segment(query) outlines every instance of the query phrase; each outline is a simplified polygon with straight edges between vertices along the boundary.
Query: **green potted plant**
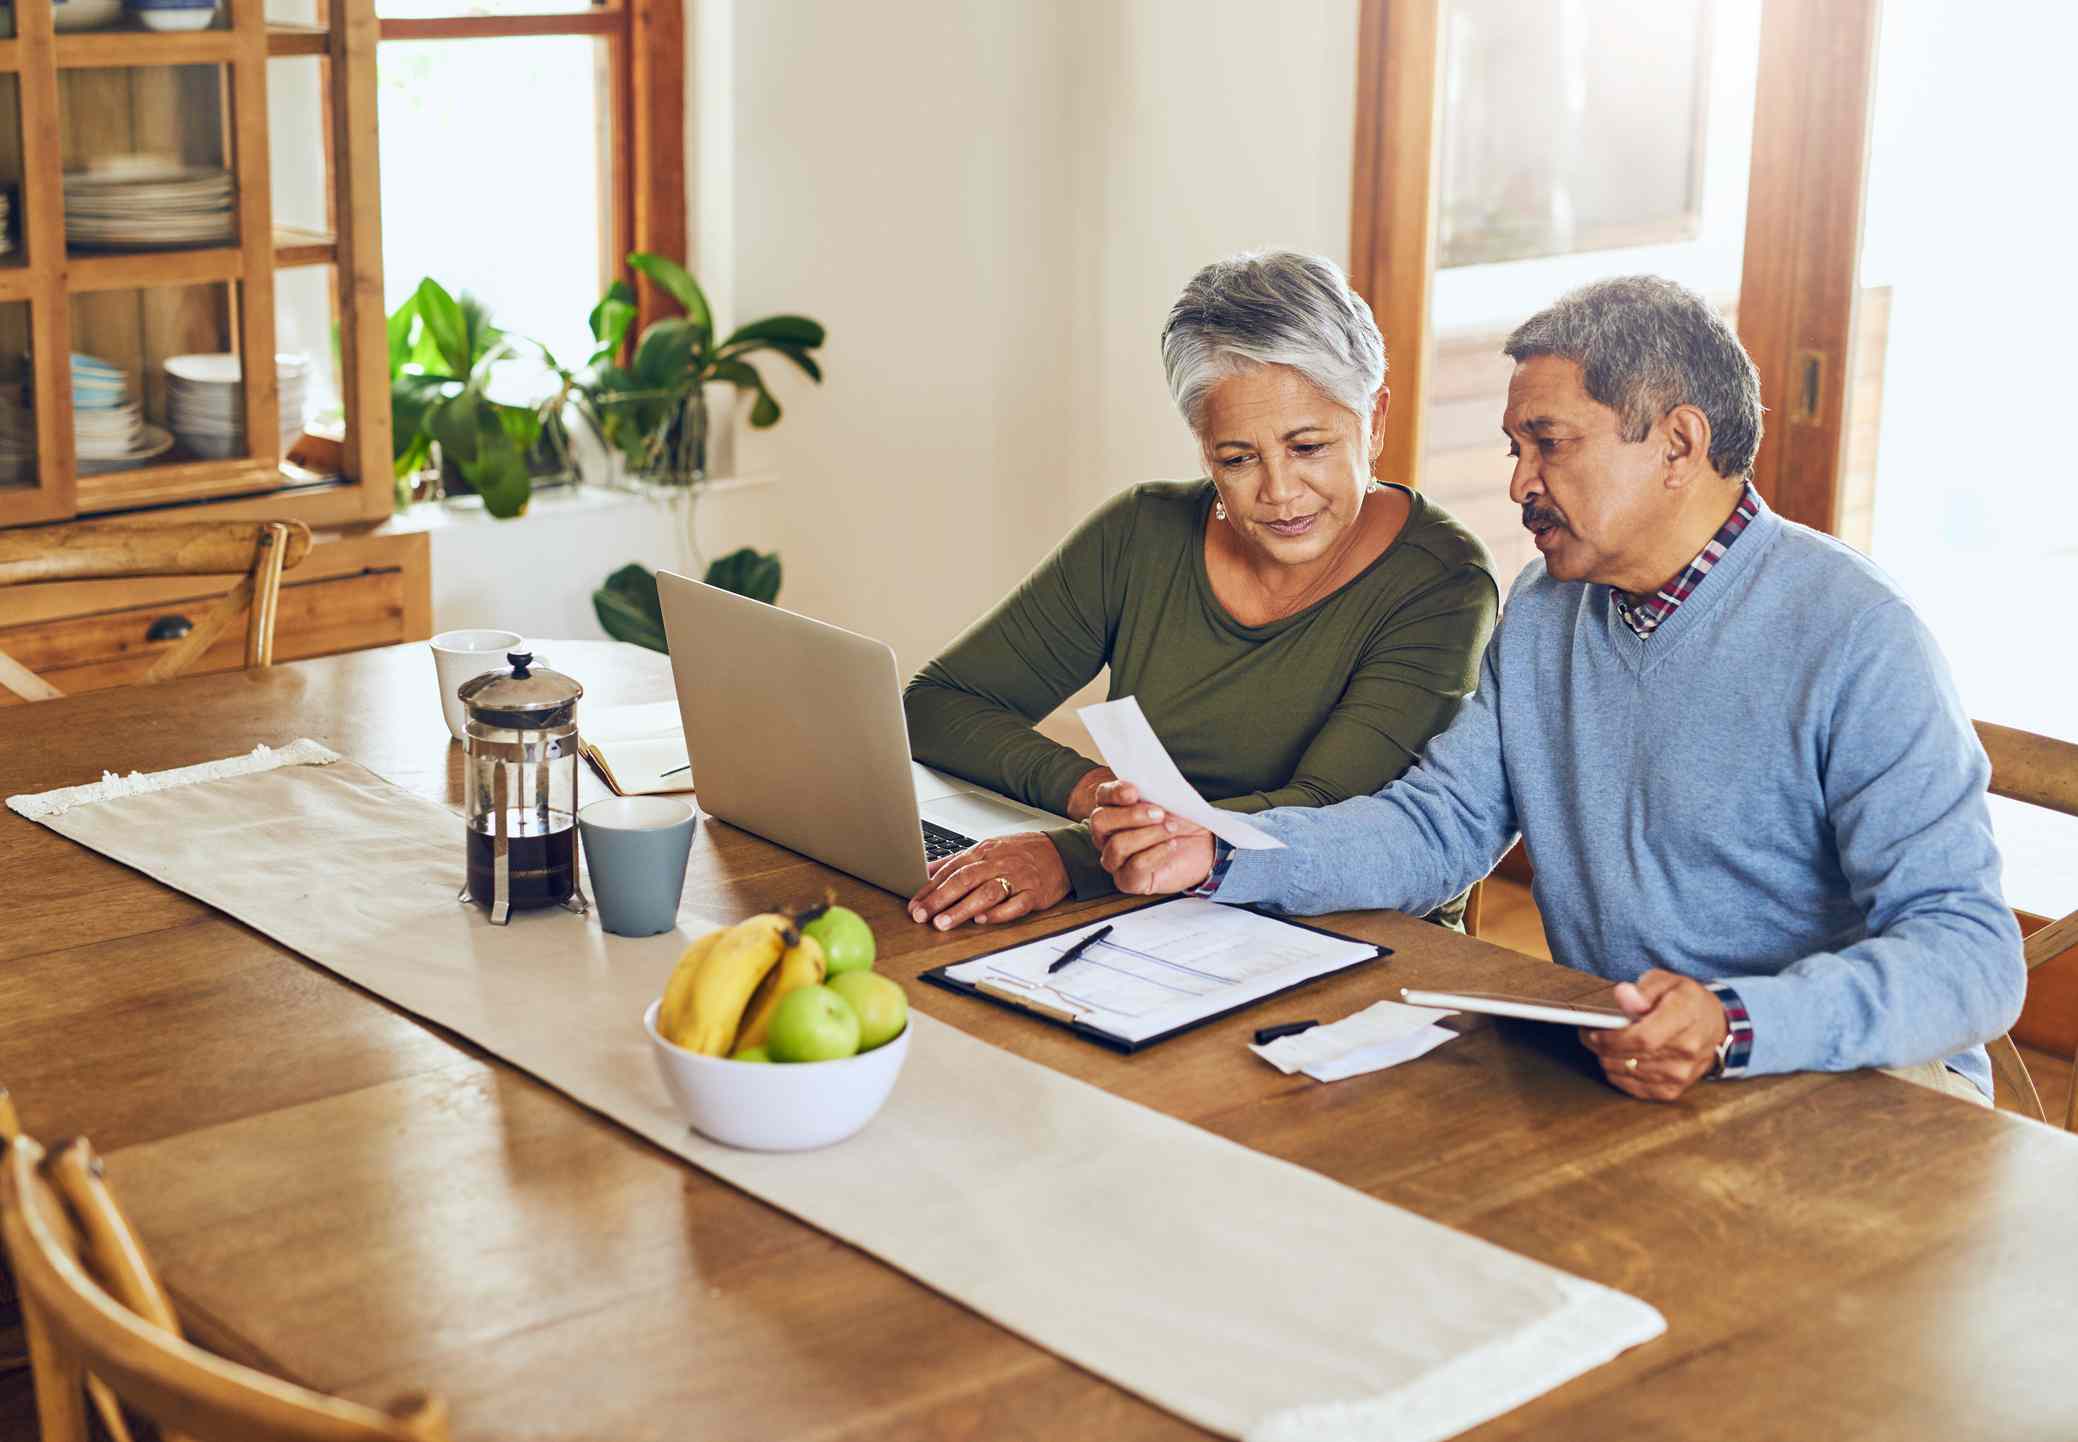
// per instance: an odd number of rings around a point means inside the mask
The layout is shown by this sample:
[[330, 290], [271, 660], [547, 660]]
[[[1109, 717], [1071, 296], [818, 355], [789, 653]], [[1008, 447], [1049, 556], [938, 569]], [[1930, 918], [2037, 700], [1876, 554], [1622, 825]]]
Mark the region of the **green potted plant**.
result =
[[781, 407], [748, 357], [763, 351], [780, 354], [819, 384], [823, 375], [812, 353], [826, 341], [824, 326], [804, 316], [781, 314], [748, 323], [718, 338], [710, 304], [694, 278], [679, 264], [656, 254], [637, 252], [628, 257], [629, 265], [678, 303], [684, 314], [660, 319], [645, 328], [622, 365], [625, 342], [637, 316], [633, 291], [624, 279], [615, 281], [591, 313], [590, 324], [597, 346], [574, 390], [579, 410], [609, 450], [623, 458], [631, 474], [653, 483], [694, 487], [707, 478], [711, 420], [704, 391], [706, 384], [722, 381], [756, 396], [748, 418], [753, 428], [767, 429], [780, 419]]
[[442, 476], [449, 493], [476, 492], [492, 515], [509, 518], [523, 513], [537, 480], [570, 472], [568, 436], [561, 414], [571, 392], [569, 383], [536, 404], [520, 405], [492, 398], [491, 389], [497, 367], [518, 354], [522, 339], [497, 329], [483, 304], [465, 291], [458, 299], [428, 276], [388, 320], [394, 463], [400, 481], [430, 464], [437, 446]]

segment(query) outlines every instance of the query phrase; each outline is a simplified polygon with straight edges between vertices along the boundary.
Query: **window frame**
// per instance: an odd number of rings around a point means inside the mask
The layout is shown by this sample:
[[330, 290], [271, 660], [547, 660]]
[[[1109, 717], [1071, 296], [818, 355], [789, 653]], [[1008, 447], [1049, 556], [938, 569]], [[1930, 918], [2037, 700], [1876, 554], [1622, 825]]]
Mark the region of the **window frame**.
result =
[[540, 14], [378, 18], [377, 64], [382, 42], [585, 36], [606, 42], [607, 107], [600, 118], [608, 124], [608, 196], [600, 221], [604, 238], [601, 289], [615, 276], [635, 285], [640, 327], [670, 310], [670, 301], [625, 264], [630, 251], [652, 251], [690, 265], [685, 145], [685, 54], [683, 6], [674, 0], [605, 0], [588, 8]]

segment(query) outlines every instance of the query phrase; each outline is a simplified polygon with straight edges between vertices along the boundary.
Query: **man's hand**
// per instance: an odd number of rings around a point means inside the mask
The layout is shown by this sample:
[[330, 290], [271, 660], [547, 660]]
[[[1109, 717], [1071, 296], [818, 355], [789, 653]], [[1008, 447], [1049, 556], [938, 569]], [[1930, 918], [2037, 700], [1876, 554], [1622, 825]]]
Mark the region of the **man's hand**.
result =
[[1130, 782], [1110, 781], [1096, 788], [1097, 808], [1089, 817], [1092, 837], [1100, 849], [1102, 863], [1121, 893], [1147, 895], [1186, 891], [1202, 883], [1211, 871], [1214, 855], [1213, 834], [1193, 823], [1169, 815], [1158, 807], [1140, 804], [1138, 791]]
[[1614, 999], [1632, 1023], [1622, 1029], [1582, 1029], [1582, 1043], [1600, 1059], [1606, 1078], [1621, 1091], [1644, 1100], [1675, 1101], [1714, 1068], [1717, 1048], [1727, 1034], [1729, 1024], [1718, 996], [1700, 983], [1666, 970], [1651, 970], [1634, 983], [1618, 984]]

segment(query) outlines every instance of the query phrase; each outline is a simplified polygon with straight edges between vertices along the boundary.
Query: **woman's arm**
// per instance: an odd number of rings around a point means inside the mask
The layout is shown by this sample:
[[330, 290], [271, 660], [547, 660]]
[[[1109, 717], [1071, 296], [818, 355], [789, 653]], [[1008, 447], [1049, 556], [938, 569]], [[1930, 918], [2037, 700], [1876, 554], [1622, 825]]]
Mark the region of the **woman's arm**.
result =
[[[1128, 584], [1127, 561], [1137, 507], [1133, 490], [1114, 497], [1089, 517], [1004, 600], [972, 626], [910, 682], [903, 697], [914, 759], [1057, 814], [1067, 814], [1078, 785], [1102, 765], [1037, 733], [1032, 726], [1100, 672], [1110, 653]], [[1095, 781], [1082, 786], [1085, 815]]]

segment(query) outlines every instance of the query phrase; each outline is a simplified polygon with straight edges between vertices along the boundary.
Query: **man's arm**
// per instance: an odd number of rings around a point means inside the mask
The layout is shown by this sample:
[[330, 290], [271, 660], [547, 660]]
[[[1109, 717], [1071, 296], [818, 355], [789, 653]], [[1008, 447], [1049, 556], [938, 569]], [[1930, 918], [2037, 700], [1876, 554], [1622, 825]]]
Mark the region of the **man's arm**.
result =
[[[1282, 807], [1257, 814], [1252, 821], [1285, 843], [1285, 849], [1235, 851], [1213, 896], [1223, 902], [1266, 905], [1300, 915], [1386, 907], [1424, 915], [1488, 873], [1514, 840], [1518, 827], [1502, 757], [1499, 703], [1498, 655], [1506, 622], [1487, 647], [1476, 692], [1405, 774], [1376, 793], [1317, 808]], [[1202, 870], [1173, 889], [1187, 889], [1204, 878]]]
[[1905, 603], [1892, 600], [1861, 616], [1841, 653], [1842, 678], [1821, 763], [1824, 798], [1843, 872], [1868, 921], [1869, 937], [1844, 949], [1805, 956], [1775, 976], [1734, 981], [1752, 1019], [1751, 1074], [1909, 1065], [1946, 1057], [1997, 1037], [2017, 1018], [2026, 983], [2021, 937], [1999, 888], [2000, 865], [1985, 798], [1990, 768], [1931, 636]]

